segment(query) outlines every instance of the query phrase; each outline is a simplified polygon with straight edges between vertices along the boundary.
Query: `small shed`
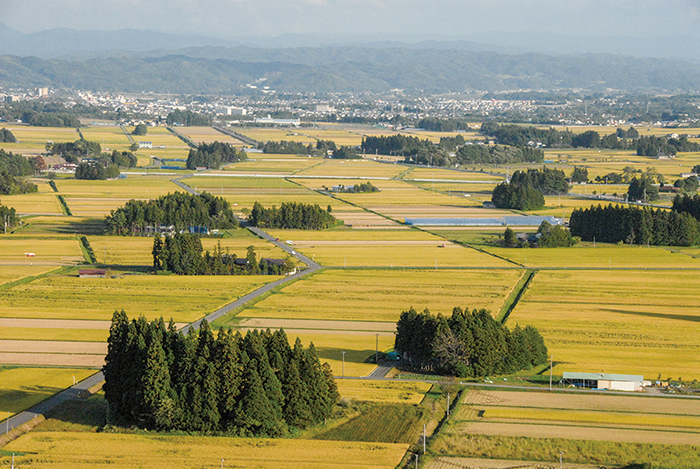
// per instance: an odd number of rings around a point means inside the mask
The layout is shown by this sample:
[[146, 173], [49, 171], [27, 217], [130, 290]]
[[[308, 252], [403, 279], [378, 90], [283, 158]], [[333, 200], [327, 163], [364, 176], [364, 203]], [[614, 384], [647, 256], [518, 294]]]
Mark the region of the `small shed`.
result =
[[490, 209], [494, 209], [496, 208], [494, 203], [491, 201], [484, 201], [483, 204], [483, 208]]
[[82, 278], [105, 278], [106, 274], [106, 270], [104, 269], [79, 269], [79, 277]]
[[592, 389], [614, 390], [623, 391], [641, 391], [644, 384], [644, 377], [640, 375], [607, 374], [603, 372], [599, 373], [584, 373], [564, 372], [562, 381], [564, 385]]

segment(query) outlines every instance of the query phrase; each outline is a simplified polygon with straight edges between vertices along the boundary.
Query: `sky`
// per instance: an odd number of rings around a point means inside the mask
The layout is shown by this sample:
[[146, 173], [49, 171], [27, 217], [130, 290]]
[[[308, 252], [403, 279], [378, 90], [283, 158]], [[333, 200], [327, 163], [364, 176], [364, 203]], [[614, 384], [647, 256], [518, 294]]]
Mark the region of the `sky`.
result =
[[61, 27], [76, 29], [116, 30], [125, 28], [210, 36], [228, 39], [255, 36], [277, 37], [286, 33], [365, 37], [392, 37], [403, 38], [433, 36], [444, 38], [467, 37], [495, 31], [512, 32], [531, 32], [586, 36], [642, 36], [681, 35], [698, 36], [700, 32], [700, 0], [421, 0], [86, 0], [0, 0], [0, 23], [25, 33]]

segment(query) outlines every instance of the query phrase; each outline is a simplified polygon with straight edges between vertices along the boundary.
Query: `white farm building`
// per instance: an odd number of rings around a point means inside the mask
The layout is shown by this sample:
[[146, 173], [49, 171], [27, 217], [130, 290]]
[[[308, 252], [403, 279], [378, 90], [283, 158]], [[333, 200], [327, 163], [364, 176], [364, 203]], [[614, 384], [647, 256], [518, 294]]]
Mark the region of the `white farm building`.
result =
[[597, 373], [586, 373], [564, 372], [562, 383], [566, 386], [571, 386], [583, 388], [596, 389], [627, 391], [641, 391], [644, 384], [644, 379], [642, 375], [630, 375]]

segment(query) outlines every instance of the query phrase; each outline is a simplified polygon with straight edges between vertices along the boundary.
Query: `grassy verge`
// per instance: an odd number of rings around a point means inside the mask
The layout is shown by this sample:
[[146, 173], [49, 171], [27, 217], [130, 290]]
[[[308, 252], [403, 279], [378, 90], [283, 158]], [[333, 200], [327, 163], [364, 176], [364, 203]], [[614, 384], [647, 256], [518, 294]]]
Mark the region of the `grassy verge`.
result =
[[61, 207], [62, 211], [65, 216], [72, 216], [72, 211], [71, 213], [70, 209], [67, 204], [63, 195], [56, 195], [57, 198]]
[[513, 290], [502, 306], [501, 310], [496, 318], [496, 320], [504, 324], [526, 290], [535, 275], [537, 271], [531, 269], [527, 269]]
[[79, 236], [79, 240], [81, 249], [84, 257], [87, 263], [92, 264], [98, 263], [93, 250], [86, 236]]
[[5, 283], [0, 285], [0, 291], [4, 291], [23, 284], [29, 283], [47, 276], [54, 275], [61, 275], [66, 273], [70, 271], [75, 268], [72, 266], [66, 266], [35, 276], [29, 276], [10, 282]]

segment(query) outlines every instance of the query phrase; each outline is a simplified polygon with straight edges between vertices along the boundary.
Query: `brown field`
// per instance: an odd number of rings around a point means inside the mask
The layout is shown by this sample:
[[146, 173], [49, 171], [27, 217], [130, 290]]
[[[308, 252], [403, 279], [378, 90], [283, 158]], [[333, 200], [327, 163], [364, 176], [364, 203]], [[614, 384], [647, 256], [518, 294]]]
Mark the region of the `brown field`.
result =
[[91, 354], [94, 355], [106, 355], [107, 351], [107, 343], [83, 342], [40, 341], [36, 340], [0, 340], [0, 352], [11, 353], [17, 353], [38, 354], [51, 353], [75, 355]]
[[104, 365], [105, 354], [94, 355], [86, 354], [67, 354], [45, 353], [28, 353], [0, 352], [0, 363], [13, 365], [34, 366], [38, 365], [47, 366], [70, 367], [86, 367], [99, 368]]
[[[425, 465], [425, 469], [512, 469], [517, 467], [519, 469], [554, 469], [559, 468], [559, 464], [536, 461], [510, 460], [502, 460], [469, 458], [446, 457], [439, 457], [432, 460]], [[566, 462], [562, 467], [569, 469], [600, 469], [600, 465], [574, 464]]]

